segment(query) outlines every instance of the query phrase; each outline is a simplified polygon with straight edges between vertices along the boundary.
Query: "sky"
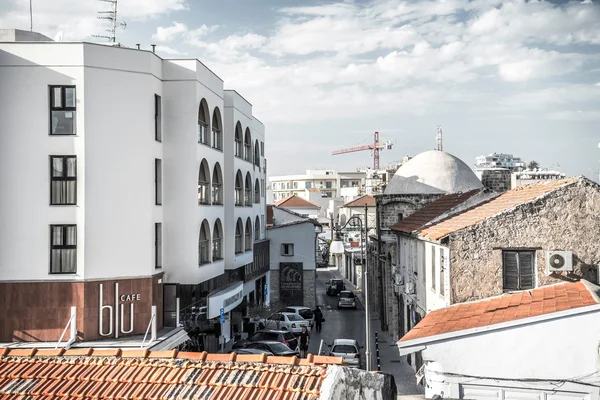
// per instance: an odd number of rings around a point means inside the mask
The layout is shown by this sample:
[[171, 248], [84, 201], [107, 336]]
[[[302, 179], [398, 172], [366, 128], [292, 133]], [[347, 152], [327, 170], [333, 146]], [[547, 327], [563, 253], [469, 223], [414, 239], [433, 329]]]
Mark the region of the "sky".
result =
[[[238, 90], [253, 106], [253, 114], [267, 126], [265, 150], [269, 175], [300, 174], [309, 169], [351, 170], [373, 165], [371, 151], [331, 156], [332, 151], [373, 142], [373, 132], [378, 131], [382, 140], [393, 140], [393, 147], [381, 152], [381, 166], [435, 148], [436, 125], [443, 126], [443, 149], [473, 166], [476, 156], [496, 152], [511, 153], [527, 161], [535, 160], [543, 167], [560, 170], [568, 175], [584, 175], [598, 181], [600, 158], [600, 1], [422, 0], [415, 1], [383, 0], [326, 1], [318, 0], [118, 0], [118, 17], [128, 25], [117, 30], [117, 41], [127, 47], [157, 45], [157, 53], [165, 58], [197, 58], [224, 80], [225, 88]], [[104, 41], [90, 35], [105, 34], [96, 12], [109, 9], [109, 3], [95, 0], [32, 0], [34, 30], [53, 38], [61, 31], [64, 40]], [[29, 29], [29, 0], [2, 0], [0, 6], [0, 28]]]

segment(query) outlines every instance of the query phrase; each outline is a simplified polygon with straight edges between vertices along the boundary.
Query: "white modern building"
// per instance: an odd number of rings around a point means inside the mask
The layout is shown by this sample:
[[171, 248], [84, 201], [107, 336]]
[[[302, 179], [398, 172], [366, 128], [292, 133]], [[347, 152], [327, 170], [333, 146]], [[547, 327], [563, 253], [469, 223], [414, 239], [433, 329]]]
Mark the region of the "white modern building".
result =
[[505, 168], [509, 169], [513, 171], [517, 171], [526, 167], [525, 162], [520, 159], [519, 157], [515, 157], [511, 154], [499, 153], [492, 153], [490, 154], [476, 157], [476, 161], [475, 166], [476, 169], [493, 168]]
[[367, 173], [364, 171], [346, 172], [340, 172], [333, 170], [306, 170], [306, 174], [300, 175], [272, 176], [268, 178], [273, 197], [267, 201], [273, 203], [294, 194], [303, 195], [306, 189], [314, 188], [319, 189], [323, 197], [335, 198], [343, 196], [342, 191], [349, 197], [344, 201], [349, 201], [360, 194], [360, 190], [364, 190]]
[[566, 174], [556, 171], [544, 169], [538, 169], [532, 170], [527, 169], [517, 172], [513, 172], [511, 175], [511, 189], [518, 187], [550, 181], [555, 180], [566, 179]]
[[[268, 242], [266, 236], [264, 125], [252, 115], [252, 105], [235, 91], [224, 90], [223, 80], [196, 59], [166, 60], [151, 51], [78, 42], [56, 42], [17, 31], [12, 37], [46, 41], [0, 41], [0, 66], [3, 131], [0, 137], [0, 165], [8, 172], [21, 164], [21, 174], [4, 174], [0, 177], [3, 193], [0, 197], [0, 218], [7, 227], [0, 234], [0, 291], [14, 292], [14, 300], [0, 304], [0, 342], [56, 340], [71, 317], [80, 340], [143, 334], [148, 326], [175, 327], [192, 314], [205, 331], [229, 339], [234, 325], [241, 325], [240, 305], [243, 301], [268, 302], [264, 287], [268, 279]], [[23, 322], [22, 311], [32, 316], [30, 322]], [[4, 31], [0, 38], [11, 37]]]

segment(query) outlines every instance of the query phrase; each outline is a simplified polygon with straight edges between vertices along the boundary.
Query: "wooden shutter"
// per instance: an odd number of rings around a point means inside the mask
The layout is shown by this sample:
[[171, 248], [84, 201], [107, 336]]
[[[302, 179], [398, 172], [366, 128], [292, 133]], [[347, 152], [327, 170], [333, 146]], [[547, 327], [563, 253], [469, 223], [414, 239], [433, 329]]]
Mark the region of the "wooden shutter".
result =
[[519, 274], [520, 279], [519, 282], [519, 289], [523, 290], [527, 289], [531, 289], [535, 287], [534, 270], [534, 252], [518, 252]]
[[519, 257], [517, 252], [511, 251], [503, 251], [503, 290], [519, 290], [519, 262], [518, 264]]

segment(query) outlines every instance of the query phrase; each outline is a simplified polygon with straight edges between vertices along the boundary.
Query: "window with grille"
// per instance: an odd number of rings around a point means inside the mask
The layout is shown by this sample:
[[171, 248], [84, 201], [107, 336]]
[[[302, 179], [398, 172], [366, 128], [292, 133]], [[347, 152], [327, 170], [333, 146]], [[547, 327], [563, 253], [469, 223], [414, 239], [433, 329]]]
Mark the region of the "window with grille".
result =
[[50, 246], [51, 250], [50, 259], [50, 274], [73, 274], [77, 272], [77, 225], [50, 225]]
[[294, 254], [294, 244], [286, 243], [285, 243], [281, 245], [281, 255], [284, 256], [293, 256]]
[[520, 251], [504, 250], [502, 254], [503, 262], [503, 288], [505, 291], [516, 290], [525, 290], [535, 288], [535, 251]]
[[50, 156], [51, 181], [50, 196], [50, 205], [77, 205], [77, 169], [76, 156]]
[[75, 86], [50, 86], [50, 135], [76, 135], [76, 93]]

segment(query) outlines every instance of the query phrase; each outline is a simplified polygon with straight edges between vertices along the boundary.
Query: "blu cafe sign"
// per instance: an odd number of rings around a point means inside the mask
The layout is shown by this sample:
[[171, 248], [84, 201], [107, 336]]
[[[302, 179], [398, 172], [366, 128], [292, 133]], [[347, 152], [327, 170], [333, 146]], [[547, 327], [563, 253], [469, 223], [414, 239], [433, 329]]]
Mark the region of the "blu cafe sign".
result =
[[[115, 283], [115, 295], [113, 304], [104, 304], [103, 284], [99, 284], [99, 335], [106, 337], [114, 336], [115, 338], [119, 338], [119, 333], [124, 334], [129, 334], [133, 332], [134, 328], [134, 306], [135, 302], [141, 301], [141, 293], [133, 293], [119, 294], [119, 284]], [[129, 303], [129, 318], [128, 329], [125, 329], [125, 324], [124, 320], [126, 303]], [[104, 331], [105, 311], [108, 310], [108, 330]]]

